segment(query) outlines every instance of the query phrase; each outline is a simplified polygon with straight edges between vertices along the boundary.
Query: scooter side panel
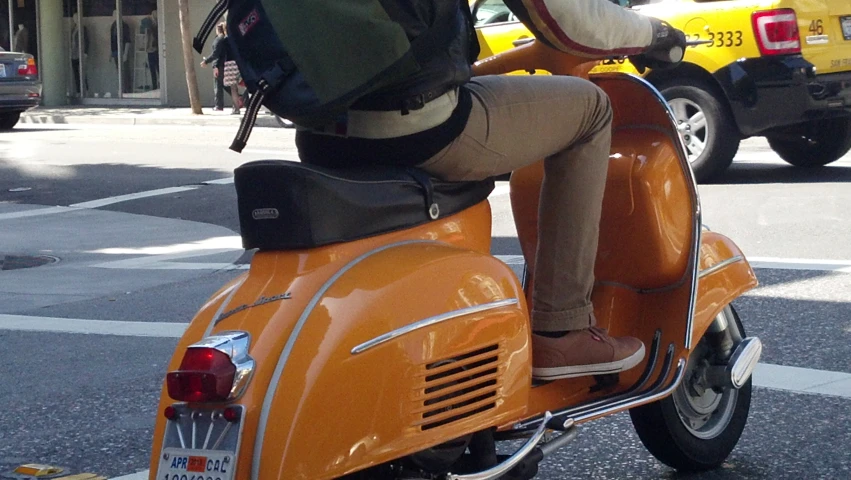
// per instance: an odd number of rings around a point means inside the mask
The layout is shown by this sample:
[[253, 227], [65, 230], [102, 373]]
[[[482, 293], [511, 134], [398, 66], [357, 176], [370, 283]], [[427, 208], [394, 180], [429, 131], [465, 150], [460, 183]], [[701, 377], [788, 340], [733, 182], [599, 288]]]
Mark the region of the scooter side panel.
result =
[[[242, 480], [251, 478], [251, 461], [258, 423], [267, 388], [274, 374], [278, 359], [299, 317], [320, 288], [339, 270], [358, 256], [387, 244], [404, 241], [419, 240], [444, 242], [477, 252], [490, 252], [491, 213], [489, 204], [485, 201], [460, 213], [410, 229], [347, 243], [337, 244], [311, 250], [258, 252], [254, 255], [249, 272], [236, 279], [213, 299], [208, 302], [192, 321], [181, 339], [169, 364], [169, 372], [177, 369], [188, 346], [211, 334], [229, 330], [247, 331], [251, 336], [250, 355], [257, 362], [246, 392], [234, 402], [246, 406], [241, 451], [238, 455], [236, 478]], [[161, 414], [165, 407], [174, 403], [163, 385], [155, 430], [151, 462], [151, 479], [155, 477], [167, 422]], [[222, 408], [220, 404], [195, 406], [199, 408]]]
[[[362, 260], [335, 281], [318, 302], [294, 340], [277, 384], [268, 390], [273, 397], [260, 459], [259, 479], [328, 479], [398, 458], [517, 417], [526, 409], [530, 374], [529, 326], [521, 286], [509, 267], [487, 255], [438, 243], [412, 243], [392, 247]], [[481, 305], [482, 311], [469, 310]]]
[[716, 316], [725, 306], [744, 293], [756, 287], [758, 283], [755, 273], [739, 248], [732, 240], [716, 232], [704, 231], [701, 239], [700, 256], [700, 271], [698, 285], [698, 299], [695, 310], [693, 337], [693, 344], [700, 340]]

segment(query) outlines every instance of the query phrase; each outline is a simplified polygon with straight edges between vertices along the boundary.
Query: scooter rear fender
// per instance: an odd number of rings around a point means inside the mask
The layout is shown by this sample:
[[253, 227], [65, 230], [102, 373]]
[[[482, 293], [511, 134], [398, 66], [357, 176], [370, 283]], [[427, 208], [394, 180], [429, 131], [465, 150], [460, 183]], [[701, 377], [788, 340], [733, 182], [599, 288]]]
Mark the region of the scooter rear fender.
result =
[[692, 345], [697, 344], [721, 310], [736, 298], [756, 287], [758, 283], [755, 273], [739, 248], [732, 240], [716, 232], [702, 231], [699, 257], [698, 293], [695, 309], [692, 336]]

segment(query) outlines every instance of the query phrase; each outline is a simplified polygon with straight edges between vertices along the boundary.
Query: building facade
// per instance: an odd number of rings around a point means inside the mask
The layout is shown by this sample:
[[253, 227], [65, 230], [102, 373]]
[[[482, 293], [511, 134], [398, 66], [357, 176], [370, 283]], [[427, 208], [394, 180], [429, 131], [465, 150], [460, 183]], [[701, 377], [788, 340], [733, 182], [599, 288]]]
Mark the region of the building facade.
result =
[[[0, 0], [0, 49], [22, 51], [35, 55], [44, 89], [42, 105], [166, 106], [181, 107], [189, 105], [188, 93], [182, 51], [177, 0]], [[196, 69], [203, 105], [211, 107], [213, 100], [213, 70], [200, 68], [201, 55], [196, 54]], [[215, 4], [215, 0], [189, 0], [191, 28], [197, 29]]]

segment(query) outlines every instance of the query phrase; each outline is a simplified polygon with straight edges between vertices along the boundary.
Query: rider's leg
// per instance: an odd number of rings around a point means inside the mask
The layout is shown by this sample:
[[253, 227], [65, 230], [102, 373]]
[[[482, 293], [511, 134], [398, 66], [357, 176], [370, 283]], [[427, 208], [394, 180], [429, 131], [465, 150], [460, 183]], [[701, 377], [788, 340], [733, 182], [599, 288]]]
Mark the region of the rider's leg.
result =
[[534, 331], [543, 334], [534, 336], [535, 374], [542, 377], [559, 378], [624, 370], [638, 364], [643, 357], [644, 349], [639, 339], [613, 338], [594, 328], [594, 316], [590, 298], [594, 282], [593, 271], [610, 144], [611, 108], [606, 94], [587, 80], [554, 76], [510, 77], [477, 77], [468, 86], [474, 95], [473, 109], [464, 132], [449, 146], [420, 167], [447, 180], [474, 180], [502, 174], [545, 159], [545, 173], [541, 194], [539, 238], [534, 278], [532, 325]]

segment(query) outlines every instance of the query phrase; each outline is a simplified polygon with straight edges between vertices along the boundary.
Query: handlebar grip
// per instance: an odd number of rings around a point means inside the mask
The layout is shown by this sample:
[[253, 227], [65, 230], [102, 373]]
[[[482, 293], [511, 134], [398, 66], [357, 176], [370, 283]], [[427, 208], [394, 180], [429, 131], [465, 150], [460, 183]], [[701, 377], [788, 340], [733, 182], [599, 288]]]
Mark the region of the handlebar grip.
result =
[[645, 53], [645, 56], [650, 59], [656, 60], [669, 63], [678, 63], [684, 58], [684, 51], [682, 47], [676, 45], [667, 50], [652, 50]]

